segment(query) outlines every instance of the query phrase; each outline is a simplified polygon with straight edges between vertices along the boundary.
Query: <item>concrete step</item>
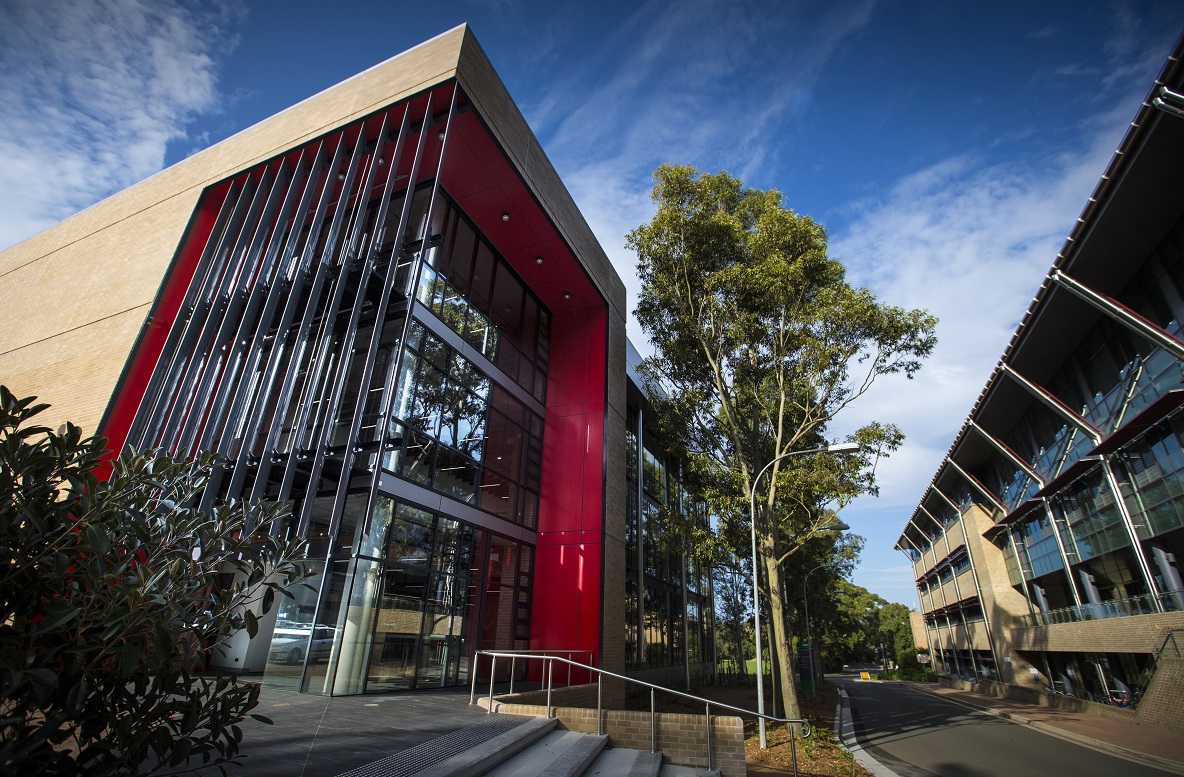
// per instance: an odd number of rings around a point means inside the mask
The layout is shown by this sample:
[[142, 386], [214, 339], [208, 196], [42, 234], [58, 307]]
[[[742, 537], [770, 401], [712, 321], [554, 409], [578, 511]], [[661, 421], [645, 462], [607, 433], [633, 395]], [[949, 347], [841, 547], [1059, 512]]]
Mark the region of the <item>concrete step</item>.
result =
[[659, 777], [721, 777], [719, 770], [710, 770], [687, 766], [668, 764], [664, 764], [659, 773]]
[[475, 777], [485, 774], [545, 737], [556, 728], [558, 721], [552, 718], [532, 718], [508, 731], [458, 753], [451, 757], [417, 773], [418, 777]]
[[604, 750], [583, 775], [587, 777], [658, 777], [662, 764], [662, 754], [623, 748], [610, 748]]
[[[662, 754], [608, 746], [608, 737], [557, 729], [558, 720], [549, 718], [527, 718], [521, 723], [506, 722], [514, 727], [471, 745], [457, 741], [458, 752], [423, 769], [408, 771], [399, 767], [390, 758], [373, 764], [347, 777], [377, 777], [394, 774], [413, 773], [420, 777], [593, 777], [721, 777], [718, 771], [662, 763]], [[469, 740], [481, 740], [476, 735]]]
[[590, 765], [607, 745], [607, 737], [568, 731], [553, 731], [499, 765], [485, 773], [489, 777], [579, 777], [584, 774]]

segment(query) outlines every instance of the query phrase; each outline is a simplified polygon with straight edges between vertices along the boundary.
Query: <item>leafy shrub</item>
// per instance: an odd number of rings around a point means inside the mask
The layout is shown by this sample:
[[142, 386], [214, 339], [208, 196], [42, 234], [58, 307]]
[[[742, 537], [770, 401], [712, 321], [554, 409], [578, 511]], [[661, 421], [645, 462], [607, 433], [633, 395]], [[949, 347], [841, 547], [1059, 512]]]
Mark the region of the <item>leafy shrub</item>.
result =
[[81, 775], [144, 774], [197, 761], [215, 764], [234, 763], [243, 734], [238, 725], [259, 702], [259, 686], [230, 676], [200, 677], [191, 670], [204, 648], [215, 649], [241, 628], [255, 636], [259, 614], [270, 610], [278, 593], [301, 580], [302, 543], [277, 540], [271, 531], [282, 516], [281, 505], [229, 503], [204, 513], [193, 508], [208, 481], [212, 458], [187, 463], [162, 454], [124, 454], [114, 461], [108, 480], [97, 478], [106, 440], [82, 437], [81, 429], [68, 423], [56, 432], [31, 422], [45, 407], [0, 387], [0, 773]]

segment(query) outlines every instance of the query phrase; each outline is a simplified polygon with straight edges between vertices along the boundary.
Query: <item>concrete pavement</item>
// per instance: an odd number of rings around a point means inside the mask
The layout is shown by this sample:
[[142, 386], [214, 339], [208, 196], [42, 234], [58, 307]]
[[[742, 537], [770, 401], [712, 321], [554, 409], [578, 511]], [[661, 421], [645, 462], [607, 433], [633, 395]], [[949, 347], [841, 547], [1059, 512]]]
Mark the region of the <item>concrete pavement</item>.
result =
[[[331, 697], [309, 695], [265, 687], [259, 706], [252, 711], [274, 720], [274, 726], [251, 720], [243, 721], [242, 766], [226, 768], [232, 777], [331, 777], [362, 768], [393, 755], [448, 735], [462, 734], [495, 718], [476, 706], [470, 706], [468, 688], [384, 695]], [[203, 777], [221, 774], [217, 769], [206, 767], [195, 772]]]

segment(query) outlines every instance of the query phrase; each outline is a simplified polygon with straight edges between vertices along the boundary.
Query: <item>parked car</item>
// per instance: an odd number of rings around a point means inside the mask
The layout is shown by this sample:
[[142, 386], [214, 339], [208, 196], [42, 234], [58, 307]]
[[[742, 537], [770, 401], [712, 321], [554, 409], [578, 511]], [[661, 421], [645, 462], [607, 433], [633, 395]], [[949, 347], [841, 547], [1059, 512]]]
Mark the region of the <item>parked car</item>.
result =
[[276, 663], [298, 664], [303, 662], [306, 649], [308, 651], [311, 637], [311, 659], [315, 661], [329, 658], [336, 631], [333, 627], [320, 627], [312, 628], [310, 624], [286, 624], [276, 628], [274, 633], [269, 651], [269, 661]]

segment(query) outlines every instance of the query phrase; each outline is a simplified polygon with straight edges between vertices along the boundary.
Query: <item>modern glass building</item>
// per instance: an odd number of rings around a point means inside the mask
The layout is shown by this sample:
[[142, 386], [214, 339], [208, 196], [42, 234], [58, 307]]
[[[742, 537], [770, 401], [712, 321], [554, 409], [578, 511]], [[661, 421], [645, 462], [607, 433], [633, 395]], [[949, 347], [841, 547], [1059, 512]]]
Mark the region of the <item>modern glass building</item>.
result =
[[[1184, 625], [1184, 334], [1184, 101], [1183, 45], [1177, 44], [988, 382], [896, 544], [913, 566], [925, 629], [917, 641], [931, 646], [936, 665], [950, 675], [1036, 688], [1101, 703], [1127, 705], [1142, 694], [1170, 696], [1171, 679], [1184, 670], [1161, 650]], [[1167, 720], [1167, 707], [1145, 712], [1149, 723]]]
[[715, 665], [713, 585], [709, 570], [683, 547], [685, 532], [671, 531], [665, 527], [706, 526], [710, 518], [705, 507], [683, 485], [678, 457], [671, 455], [653, 428], [653, 413], [634, 367], [641, 359], [628, 342], [628, 410], [625, 433], [626, 449], [625, 664], [628, 670], [654, 670], [683, 667], [688, 677]]
[[[214, 450], [218, 463], [202, 504], [267, 497], [292, 505], [284, 535], [307, 538], [312, 589], [299, 588], [251, 641], [244, 634], [213, 664], [264, 676], [265, 682], [319, 694], [353, 694], [468, 684], [471, 655], [481, 648], [567, 651], [610, 670], [650, 670], [680, 678], [710, 659], [710, 583], [648, 519], [656, 505], [700, 515], [669, 462], [648, 442], [645, 398], [627, 373], [624, 286], [468, 28], [461, 26], [310, 98], [1, 253], [13, 304], [0, 311], [0, 368], [13, 391], [38, 395], [65, 418], [108, 436], [112, 448], [162, 449], [185, 456]], [[34, 302], [49, 295], [74, 301], [50, 310]]]

